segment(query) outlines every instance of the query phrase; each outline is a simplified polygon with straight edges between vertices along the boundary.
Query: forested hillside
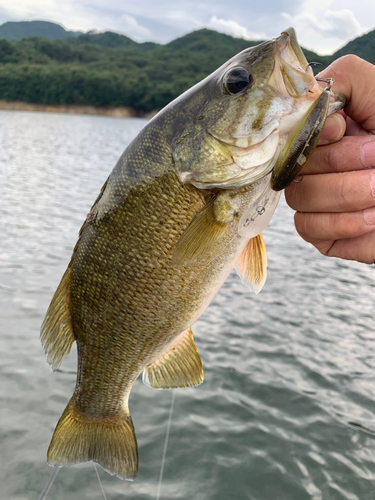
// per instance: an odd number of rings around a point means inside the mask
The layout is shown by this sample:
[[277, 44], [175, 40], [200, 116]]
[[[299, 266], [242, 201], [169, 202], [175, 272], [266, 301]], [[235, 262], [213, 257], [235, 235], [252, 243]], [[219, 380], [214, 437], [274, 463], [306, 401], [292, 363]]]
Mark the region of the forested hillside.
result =
[[64, 39], [81, 35], [83, 32], [67, 31], [61, 25], [46, 21], [36, 20], [34, 21], [6, 22], [0, 25], [0, 38], [5, 38], [9, 40], [20, 40], [27, 37], [38, 36], [53, 40], [56, 39]]
[[[29, 37], [18, 40], [0, 39], [0, 99], [24, 101], [30, 103], [55, 104], [88, 104], [96, 106], [125, 106], [144, 112], [160, 109], [177, 96], [213, 71], [233, 55], [245, 48], [259, 43], [236, 38], [206, 29], [200, 29], [164, 45], [149, 42], [138, 43], [125, 36], [110, 32], [83, 34], [77, 37], [69, 37], [62, 40], [52, 40], [42, 37]], [[305, 51], [308, 60], [322, 63], [321, 69], [328, 65], [336, 56], [320, 56], [310, 51]], [[348, 44], [358, 53], [366, 44], [369, 37], [374, 37], [374, 31]], [[367, 54], [367, 60], [372, 60], [374, 49]], [[344, 47], [339, 53], [345, 53]]]
[[374, 64], [375, 64], [375, 30], [374, 30], [366, 34], [351, 41], [342, 48], [336, 52], [335, 51], [334, 57], [335, 59], [344, 55], [349, 54], [355, 54], [360, 57]]

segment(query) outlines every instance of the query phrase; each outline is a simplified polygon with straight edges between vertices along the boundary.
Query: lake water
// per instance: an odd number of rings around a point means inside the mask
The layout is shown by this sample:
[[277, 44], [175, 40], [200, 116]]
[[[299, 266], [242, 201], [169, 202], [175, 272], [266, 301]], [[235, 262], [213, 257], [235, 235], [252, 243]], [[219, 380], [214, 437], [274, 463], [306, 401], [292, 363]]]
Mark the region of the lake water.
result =
[[[234, 500], [366, 500], [375, 499], [375, 267], [326, 258], [299, 238], [293, 227], [293, 214], [283, 200], [264, 235], [269, 258], [268, 281], [259, 296], [251, 294], [234, 272], [193, 329], [205, 371], [205, 382], [200, 387], [176, 391], [160, 499]], [[146, 120], [0, 111], [0, 383], [0, 469], [1, 499], [37, 499], [52, 470], [46, 465], [46, 452], [53, 430], [75, 386], [76, 347], [57, 372], [52, 373], [39, 343], [39, 329], [51, 297], [67, 265], [81, 225], [106, 178], [126, 145], [144, 124]], [[143, 500], [156, 498], [172, 391], [153, 391], [137, 380], [129, 402], [138, 440], [140, 462], [139, 475], [134, 483], [122, 481], [97, 468], [108, 500], [128, 499]], [[52, 500], [103, 499], [93, 464], [61, 469], [47, 497]]]

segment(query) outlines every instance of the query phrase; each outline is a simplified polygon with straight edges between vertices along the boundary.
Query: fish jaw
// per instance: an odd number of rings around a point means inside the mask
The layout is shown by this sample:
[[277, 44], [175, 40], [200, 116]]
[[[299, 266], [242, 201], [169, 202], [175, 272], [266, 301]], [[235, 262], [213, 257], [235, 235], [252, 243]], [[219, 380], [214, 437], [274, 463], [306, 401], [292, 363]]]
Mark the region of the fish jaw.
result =
[[[298, 99], [307, 96], [310, 92], [317, 84], [312, 71], [297, 41], [295, 30], [292, 28], [288, 28], [276, 39], [277, 45], [275, 53], [275, 64], [273, 72], [268, 81], [268, 85], [273, 86], [279, 95]], [[317, 97], [310, 97], [311, 101]]]

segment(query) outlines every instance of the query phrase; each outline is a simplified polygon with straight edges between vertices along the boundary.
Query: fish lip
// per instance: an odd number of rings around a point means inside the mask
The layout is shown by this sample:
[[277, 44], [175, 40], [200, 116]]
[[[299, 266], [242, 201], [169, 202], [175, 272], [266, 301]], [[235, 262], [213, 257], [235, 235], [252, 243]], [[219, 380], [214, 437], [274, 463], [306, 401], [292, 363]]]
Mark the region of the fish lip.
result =
[[288, 27], [286, 30], [282, 31], [280, 36], [275, 39], [278, 48], [281, 54], [285, 50], [290, 47], [293, 51], [295, 56], [300, 64], [300, 67], [303, 72], [311, 71], [311, 75], [313, 75], [312, 69], [308, 65], [306, 58], [298, 42], [296, 32], [293, 27]]
[[281, 33], [280, 36], [275, 38], [276, 46], [279, 51], [282, 52], [287, 48], [290, 42], [290, 37], [286, 30]]
[[296, 98], [302, 98], [317, 84], [312, 71], [298, 42], [294, 28], [290, 27], [283, 31], [281, 35], [275, 39], [276, 46], [275, 55], [275, 67], [267, 82], [267, 84], [275, 90], [280, 96]]

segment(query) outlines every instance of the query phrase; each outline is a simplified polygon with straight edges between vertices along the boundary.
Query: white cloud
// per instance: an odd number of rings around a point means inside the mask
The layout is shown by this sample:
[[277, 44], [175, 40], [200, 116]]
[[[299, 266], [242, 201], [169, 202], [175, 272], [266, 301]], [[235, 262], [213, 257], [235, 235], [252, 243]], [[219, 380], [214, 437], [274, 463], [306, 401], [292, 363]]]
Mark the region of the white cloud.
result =
[[304, 46], [318, 52], [327, 54], [336, 50], [351, 39], [367, 31], [367, 28], [363, 26], [356, 18], [352, 10], [346, 8], [338, 10], [319, 10], [311, 11], [310, 4], [306, 4], [305, 9], [302, 13], [294, 16], [282, 12], [282, 16], [287, 19], [290, 24], [294, 26], [299, 36], [299, 42]]
[[309, 29], [313, 29], [317, 32], [326, 36], [347, 39], [355, 36], [362, 32], [363, 29], [361, 25], [357, 20], [351, 10], [347, 9], [337, 10], [327, 10], [316, 15], [308, 13], [304, 13], [294, 16], [294, 17], [283, 14], [291, 19], [297, 24]]
[[243, 38], [249, 40], [258, 40], [267, 38], [264, 33], [253, 33], [248, 31], [245, 27], [240, 25], [236, 21], [220, 19], [215, 16], [212, 16], [207, 25], [208, 28], [230, 35], [237, 38]]
[[25, 0], [0, 0], [0, 23], [7, 21], [42, 19], [60, 23], [67, 29], [84, 31], [95, 29], [100, 31], [109, 30], [120, 32], [133, 38], [138, 41], [153, 40], [164, 43], [194, 30], [206, 27], [237, 37], [254, 40], [274, 38], [288, 25], [295, 27], [300, 42], [303, 46], [324, 54], [333, 52], [353, 38], [364, 33], [374, 26], [375, 12], [375, 0], [325, 0], [324, 5], [308, 0], [269, 0], [265, 2], [252, 2], [241, 0], [231, 4], [223, 0], [181, 0], [177, 2], [170, 0], [144, 0], [140, 2], [121, 2], [117, 0]]
[[130, 37], [140, 41], [151, 38], [151, 34], [150, 30], [145, 27], [140, 25], [134, 17], [127, 14], [122, 14], [119, 18], [114, 21], [113, 19], [107, 21], [111, 23], [104, 28], [101, 29], [115, 30], [125, 34]]
[[325, 14], [324, 24], [326, 25], [321, 28], [323, 33], [327, 33], [331, 36], [334, 36], [346, 39], [354, 37], [360, 34], [363, 29], [361, 25], [354, 15], [352, 11], [348, 9], [344, 9], [337, 11], [327, 10]]
[[67, 29], [85, 31], [92, 30], [101, 31], [110, 30], [120, 32], [138, 41], [148, 40], [152, 39], [152, 34], [150, 30], [139, 23], [135, 17], [124, 12], [121, 8], [115, 11], [107, 9], [98, 10], [94, 8], [85, 6], [85, 3], [72, 3], [74, 0], [68, 0], [59, 4], [56, 0], [39, 0], [32, 2], [29, 0], [19, 0], [13, 5], [8, 4], [3, 7], [4, 0], [0, 0], [0, 6], [5, 12], [9, 13], [9, 21], [42, 19], [47, 20], [61, 24]]

